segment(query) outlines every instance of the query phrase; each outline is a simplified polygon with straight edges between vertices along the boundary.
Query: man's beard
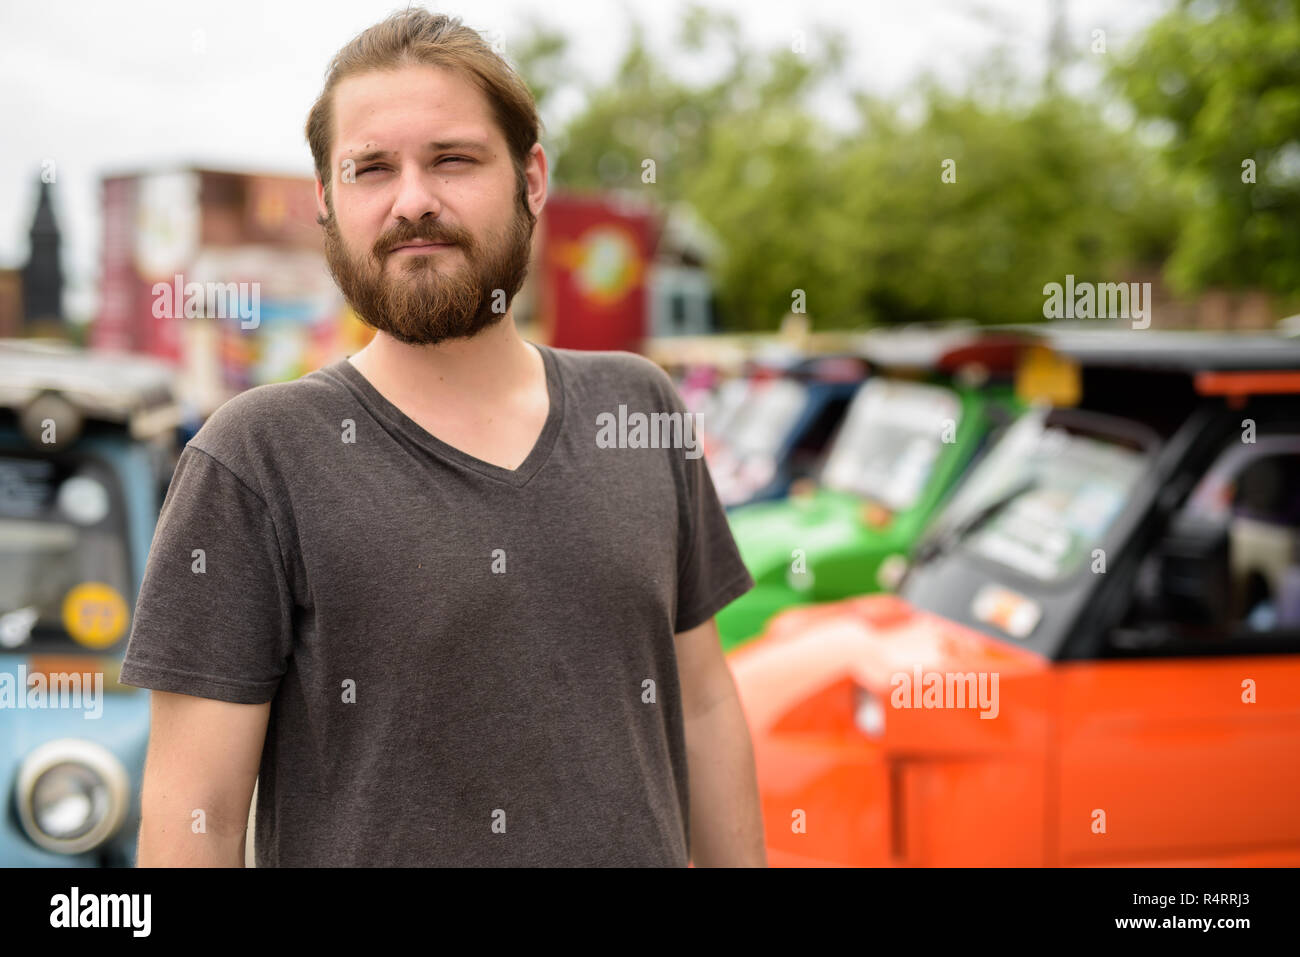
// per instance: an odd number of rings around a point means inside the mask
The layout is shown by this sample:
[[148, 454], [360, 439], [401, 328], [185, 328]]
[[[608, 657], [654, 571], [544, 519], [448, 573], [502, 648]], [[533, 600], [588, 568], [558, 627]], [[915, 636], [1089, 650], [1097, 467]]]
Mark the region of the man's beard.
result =
[[[504, 234], [490, 239], [488, 245], [480, 244], [466, 229], [426, 218], [417, 222], [403, 221], [380, 237], [371, 250], [359, 257], [352, 256], [343, 243], [332, 208], [324, 226], [326, 260], [331, 273], [348, 303], [364, 322], [406, 344], [431, 345], [450, 339], [473, 337], [502, 319], [523, 282], [529, 265], [530, 244], [536, 218], [522, 201]], [[456, 248], [422, 254], [391, 254], [393, 246], [417, 240], [451, 243]], [[396, 275], [386, 274], [386, 263], [391, 257], [396, 263]], [[465, 260], [451, 268], [444, 261], [458, 254]]]

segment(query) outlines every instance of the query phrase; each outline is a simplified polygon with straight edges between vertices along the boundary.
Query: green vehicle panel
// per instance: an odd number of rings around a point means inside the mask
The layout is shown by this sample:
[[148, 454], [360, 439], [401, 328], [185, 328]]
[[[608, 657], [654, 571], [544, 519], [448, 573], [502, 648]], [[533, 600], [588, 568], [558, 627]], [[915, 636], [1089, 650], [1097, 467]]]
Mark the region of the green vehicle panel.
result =
[[991, 431], [1022, 408], [1011, 389], [1000, 385], [978, 390], [964, 386], [874, 376], [859, 390], [821, 471], [818, 486], [809, 494], [737, 508], [728, 515], [739, 550], [755, 581], [755, 588], [722, 610], [716, 618], [724, 650], [729, 651], [758, 635], [773, 614], [792, 606], [840, 599], [881, 590], [900, 578], [906, 562], [930, 520], [958, 482]]

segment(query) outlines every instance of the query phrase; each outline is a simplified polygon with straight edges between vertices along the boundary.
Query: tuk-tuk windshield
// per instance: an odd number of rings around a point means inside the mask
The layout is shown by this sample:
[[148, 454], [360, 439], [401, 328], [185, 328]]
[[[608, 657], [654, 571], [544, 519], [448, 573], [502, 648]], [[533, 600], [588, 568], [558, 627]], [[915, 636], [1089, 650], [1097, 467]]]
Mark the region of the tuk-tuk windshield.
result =
[[701, 431], [711, 437], [724, 438], [731, 422], [743, 405], [749, 390], [750, 384], [747, 380], [736, 378], [722, 382], [710, 396], [701, 411]]
[[744, 402], [732, 417], [725, 434], [720, 437], [729, 450], [739, 457], [775, 455], [790, 433], [807, 403], [808, 395], [807, 387], [803, 384], [789, 379], [777, 378], [753, 382]]
[[1071, 575], [1088, 559], [1126, 503], [1146, 465], [1145, 455], [1127, 444], [1095, 434], [1083, 434], [1047, 425], [1044, 412], [1031, 412], [1021, 417], [964, 484], [948, 511], [950, 526], [1018, 489], [964, 537], [967, 549], [1038, 580], [1051, 583]]
[[64, 616], [80, 610], [68, 607], [68, 595], [79, 585], [94, 583], [106, 586], [120, 596], [131, 596], [129, 560], [122, 500], [113, 475], [105, 465], [89, 457], [48, 457], [0, 454], [0, 651], [30, 650], [33, 645], [48, 649], [71, 644]]
[[961, 413], [961, 401], [953, 391], [940, 386], [876, 378], [868, 380], [857, 392], [822, 471], [821, 481], [824, 486], [868, 498], [898, 512], [910, 507], [920, 497], [941, 452], [946, 435], [954, 435]]

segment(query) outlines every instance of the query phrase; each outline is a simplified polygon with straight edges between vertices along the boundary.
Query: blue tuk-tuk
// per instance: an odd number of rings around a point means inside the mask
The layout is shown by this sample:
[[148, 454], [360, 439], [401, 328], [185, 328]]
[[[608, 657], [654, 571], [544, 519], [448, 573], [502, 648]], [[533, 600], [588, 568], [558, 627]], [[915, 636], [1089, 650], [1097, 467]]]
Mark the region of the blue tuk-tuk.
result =
[[117, 682], [136, 599], [161, 502], [174, 467], [184, 426], [170, 366], [138, 356], [88, 352], [60, 343], [32, 340], [0, 340], [0, 777], [8, 805], [0, 829], [0, 866], [131, 866], [135, 859], [140, 787], [149, 731], [149, 694]]

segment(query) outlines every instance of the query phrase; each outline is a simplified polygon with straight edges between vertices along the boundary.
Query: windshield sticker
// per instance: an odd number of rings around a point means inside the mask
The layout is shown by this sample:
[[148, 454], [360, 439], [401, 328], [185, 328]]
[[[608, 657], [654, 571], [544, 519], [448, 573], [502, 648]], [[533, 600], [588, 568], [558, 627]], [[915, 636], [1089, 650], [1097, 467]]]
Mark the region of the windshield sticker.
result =
[[1075, 497], [1065, 514], [1065, 519], [1068, 524], [1082, 534], [1094, 538], [1099, 537], [1109, 526], [1124, 504], [1124, 496], [1122, 490], [1111, 485], [1096, 483], [1085, 486]]
[[972, 612], [976, 620], [992, 625], [1009, 635], [1018, 639], [1024, 639], [1033, 631], [1041, 618], [1042, 609], [1039, 604], [1026, 597], [999, 586], [989, 585], [978, 591], [973, 602]]

